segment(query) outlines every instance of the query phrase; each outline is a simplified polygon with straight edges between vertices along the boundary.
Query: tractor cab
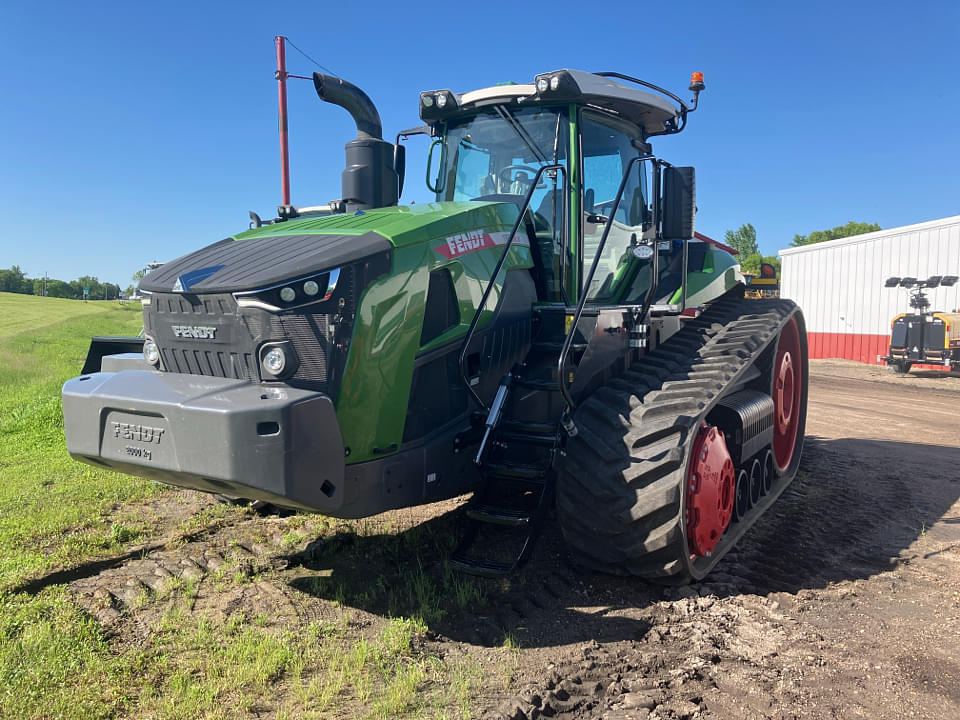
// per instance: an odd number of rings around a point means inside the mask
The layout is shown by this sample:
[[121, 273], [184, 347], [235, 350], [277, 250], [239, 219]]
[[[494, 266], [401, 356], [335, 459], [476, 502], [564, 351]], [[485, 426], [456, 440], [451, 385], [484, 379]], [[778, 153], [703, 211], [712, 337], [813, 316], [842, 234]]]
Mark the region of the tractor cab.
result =
[[[522, 211], [521, 242], [529, 242], [538, 300], [575, 305], [584, 293], [588, 303], [607, 305], [648, 305], [656, 312], [682, 312], [687, 294], [686, 277], [718, 263], [704, 257], [711, 247], [687, 248], [693, 237], [694, 169], [676, 168], [652, 155], [649, 138], [681, 131], [704, 83], [698, 72], [691, 78], [692, 108], [663, 88], [616, 73], [594, 73], [565, 69], [536, 76], [533, 83], [500, 85], [459, 94], [444, 89], [420, 93], [420, 113], [435, 138], [430, 147], [427, 184], [439, 201], [510, 202]], [[724, 269], [733, 262], [720, 262]]]

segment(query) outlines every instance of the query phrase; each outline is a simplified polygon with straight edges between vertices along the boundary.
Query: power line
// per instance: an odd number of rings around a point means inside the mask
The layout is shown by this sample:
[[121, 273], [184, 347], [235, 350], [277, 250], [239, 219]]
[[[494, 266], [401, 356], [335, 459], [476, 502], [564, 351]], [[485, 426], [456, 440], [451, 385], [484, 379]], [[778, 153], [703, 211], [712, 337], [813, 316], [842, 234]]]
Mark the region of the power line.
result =
[[338, 75], [334, 71], [321, 64], [308, 55], [298, 47], [285, 35], [286, 42], [298, 52], [317, 66], [326, 72], [332, 75]]

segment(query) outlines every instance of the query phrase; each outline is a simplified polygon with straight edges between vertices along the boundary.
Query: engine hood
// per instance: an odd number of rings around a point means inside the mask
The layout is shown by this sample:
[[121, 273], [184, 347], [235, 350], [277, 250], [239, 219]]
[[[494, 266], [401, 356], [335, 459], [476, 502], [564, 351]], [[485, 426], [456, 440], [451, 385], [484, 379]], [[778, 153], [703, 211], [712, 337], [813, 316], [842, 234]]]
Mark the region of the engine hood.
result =
[[510, 226], [516, 217], [517, 207], [511, 203], [445, 202], [377, 209], [350, 214], [300, 218], [248, 230], [166, 263], [144, 277], [140, 284], [142, 290], [152, 292], [216, 293], [261, 288], [336, 267], [400, 247], [479, 228], [497, 229]]
[[291, 234], [253, 238], [242, 241], [228, 238], [165, 264], [145, 277], [140, 285], [141, 289], [151, 292], [169, 292], [212, 293], [257, 288], [284, 282], [294, 277], [309, 275], [382, 252], [389, 253], [393, 245], [384, 237], [372, 231], [359, 236], [341, 235]]

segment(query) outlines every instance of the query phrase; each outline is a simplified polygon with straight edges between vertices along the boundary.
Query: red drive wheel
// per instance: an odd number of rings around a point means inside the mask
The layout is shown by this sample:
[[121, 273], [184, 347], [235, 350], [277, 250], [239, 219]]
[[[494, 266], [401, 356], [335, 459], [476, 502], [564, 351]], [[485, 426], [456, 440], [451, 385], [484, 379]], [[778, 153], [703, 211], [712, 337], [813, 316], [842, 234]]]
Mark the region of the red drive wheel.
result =
[[772, 372], [772, 394], [774, 406], [773, 458], [778, 472], [785, 472], [791, 464], [796, 448], [800, 418], [804, 375], [802, 365], [804, 361], [801, 347], [799, 330], [795, 318], [791, 317], [781, 330]]
[[692, 556], [709, 556], [716, 545], [730, 520], [733, 507], [735, 491], [735, 476], [734, 467], [722, 433], [714, 426], [702, 423], [693, 443], [687, 481], [685, 518], [689, 551]]

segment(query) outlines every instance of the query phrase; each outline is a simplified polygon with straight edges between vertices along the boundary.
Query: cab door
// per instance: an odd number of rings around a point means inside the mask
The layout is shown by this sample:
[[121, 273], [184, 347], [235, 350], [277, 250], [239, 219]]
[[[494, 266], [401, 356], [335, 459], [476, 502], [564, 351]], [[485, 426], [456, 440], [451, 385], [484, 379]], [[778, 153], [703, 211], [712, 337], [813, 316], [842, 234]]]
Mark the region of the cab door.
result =
[[596, 255], [605, 227], [609, 225], [609, 233], [590, 286], [584, 289], [590, 304], [616, 305], [640, 303], [650, 285], [649, 250], [636, 250], [654, 237], [649, 195], [652, 167], [650, 162], [637, 162], [631, 167], [620, 202], [614, 207], [617, 191], [631, 160], [644, 154], [641, 149], [646, 147], [640, 129], [617, 118], [584, 108], [579, 115], [581, 208], [576, 226], [580, 240], [579, 287]]

